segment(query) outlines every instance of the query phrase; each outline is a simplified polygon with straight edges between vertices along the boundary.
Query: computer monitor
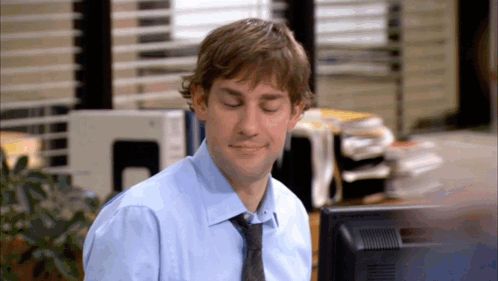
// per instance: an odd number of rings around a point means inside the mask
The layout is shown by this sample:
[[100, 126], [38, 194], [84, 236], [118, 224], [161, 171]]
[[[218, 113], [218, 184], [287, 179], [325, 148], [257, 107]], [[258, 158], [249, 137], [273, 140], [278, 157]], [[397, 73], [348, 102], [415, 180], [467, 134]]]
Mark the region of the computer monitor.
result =
[[[432, 270], [429, 264], [432, 259], [440, 260], [439, 252], [434, 250], [442, 246], [442, 237], [436, 233], [433, 222], [428, 221], [431, 213], [435, 212], [440, 207], [434, 206], [366, 206], [362, 207], [331, 207], [323, 208], [321, 212], [319, 251], [319, 281], [349, 281], [366, 280], [370, 281], [419, 280], [440, 280], [440, 271]], [[437, 274], [437, 279], [430, 279], [430, 274]]]

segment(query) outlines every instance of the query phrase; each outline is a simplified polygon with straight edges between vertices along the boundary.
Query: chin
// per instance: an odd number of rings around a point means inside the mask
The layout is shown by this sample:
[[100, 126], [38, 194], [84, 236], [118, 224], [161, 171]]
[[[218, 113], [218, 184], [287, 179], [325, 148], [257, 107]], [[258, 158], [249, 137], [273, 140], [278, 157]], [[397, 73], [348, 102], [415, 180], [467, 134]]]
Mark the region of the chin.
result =
[[234, 175], [237, 175], [237, 178], [242, 178], [250, 180], [259, 180], [267, 176], [271, 171], [271, 166], [269, 167], [261, 167], [261, 165], [249, 166], [251, 165], [244, 165], [244, 163], [240, 164], [242, 165], [235, 166], [234, 164], [233, 169]]

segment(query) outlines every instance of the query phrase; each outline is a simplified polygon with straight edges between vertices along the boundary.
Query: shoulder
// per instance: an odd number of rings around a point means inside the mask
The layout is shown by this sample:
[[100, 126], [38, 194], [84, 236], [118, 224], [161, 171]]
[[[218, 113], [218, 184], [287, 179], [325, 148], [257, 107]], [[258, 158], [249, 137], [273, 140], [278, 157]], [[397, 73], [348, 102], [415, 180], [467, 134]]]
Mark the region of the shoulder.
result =
[[[156, 214], [151, 210], [147, 208], [139, 206], [129, 206], [116, 209], [104, 209], [99, 215], [87, 234], [84, 242], [83, 251], [83, 260], [85, 272], [85, 280], [121, 280], [128, 279], [132, 276], [141, 276], [140, 279], [149, 280], [159, 271], [159, 264], [158, 247], [160, 244], [160, 239], [159, 222]], [[146, 264], [139, 261], [147, 261]]]
[[[309, 219], [307, 211], [299, 198], [283, 184], [277, 180], [272, 179], [275, 201], [275, 208], [278, 224], [277, 234], [278, 240], [276, 243], [279, 248], [290, 255], [296, 257], [292, 267], [298, 268], [300, 264], [309, 281], [311, 265], [311, 237]], [[292, 254], [290, 254], [289, 249], [292, 249]]]
[[[148, 179], [139, 183], [114, 197], [102, 208], [89, 230], [84, 245], [85, 268], [95, 268], [100, 270], [93, 270], [97, 276], [101, 274], [99, 261], [105, 260], [108, 255], [105, 249], [110, 249], [116, 253], [120, 253], [123, 257], [123, 262], [131, 261], [142, 258], [148, 259], [158, 253], [158, 248], [165, 241], [174, 241], [174, 233], [169, 233], [164, 232], [165, 227], [170, 227], [182, 222], [178, 214], [183, 214], [182, 210], [189, 210], [195, 200], [196, 193], [194, 189], [198, 187], [196, 173], [189, 158], [180, 161]], [[126, 265], [130, 271], [139, 268], [133, 265]], [[175, 231], [179, 230], [174, 226]]]
[[271, 178], [273, 189], [276, 207], [276, 209], [279, 214], [286, 213], [292, 216], [297, 216], [302, 218], [308, 221], [308, 215], [306, 210], [300, 199], [289, 189], [281, 182], [277, 179]]
[[155, 228], [159, 226], [160, 222], [175, 215], [177, 211], [178, 206], [187, 206], [183, 201], [188, 201], [189, 196], [195, 196], [191, 189], [196, 187], [197, 176], [188, 158], [185, 158], [153, 176], [118, 194], [103, 206], [92, 225], [90, 232], [103, 232], [104, 229], [113, 228], [117, 224], [133, 228], [137, 227], [137, 224], [144, 224], [148, 223], [150, 227]]

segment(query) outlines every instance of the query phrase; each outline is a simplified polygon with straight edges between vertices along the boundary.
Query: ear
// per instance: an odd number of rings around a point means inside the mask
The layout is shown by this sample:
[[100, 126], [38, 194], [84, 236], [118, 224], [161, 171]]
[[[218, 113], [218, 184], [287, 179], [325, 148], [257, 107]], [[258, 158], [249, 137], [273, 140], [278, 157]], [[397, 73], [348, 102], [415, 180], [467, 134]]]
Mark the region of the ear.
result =
[[197, 117], [200, 121], [206, 121], [207, 117], [207, 96], [204, 90], [201, 86], [197, 85], [196, 85], [191, 88], [192, 101], [192, 107], [193, 107]]
[[297, 123], [302, 117], [304, 106], [305, 105], [301, 102], [297, 102], [296, 104], [292, 105], [292, 108], [290, 120], [287, 127], [287, 131], [291, 131], [296, 125]]

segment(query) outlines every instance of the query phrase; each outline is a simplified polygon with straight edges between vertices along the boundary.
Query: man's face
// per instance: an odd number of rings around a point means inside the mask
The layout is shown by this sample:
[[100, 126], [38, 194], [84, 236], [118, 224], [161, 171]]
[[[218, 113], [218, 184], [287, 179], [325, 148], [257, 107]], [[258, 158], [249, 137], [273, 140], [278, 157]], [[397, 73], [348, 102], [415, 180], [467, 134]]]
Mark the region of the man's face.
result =
[[214, 161], [231, 183], [251, 183], [265, 178], [271, 170], [273, 164], [282, 151], [287, 131], [293, 128], [299, 119], [303, 108], [298, 105], [291, 106], [290, 98], [287, 91], [280, 90], [269, 83], [258, 83], [255, 87], [251, 87], [251, 82], [238, 79], [219, 79], [214, 81], [209, 94], [207, 104], [204, 100], [206, 96], [201, 87], [195, 88], [193, 92], [193, 105], [198, 118], [205, 123], [207, 141], [210, 153]]

